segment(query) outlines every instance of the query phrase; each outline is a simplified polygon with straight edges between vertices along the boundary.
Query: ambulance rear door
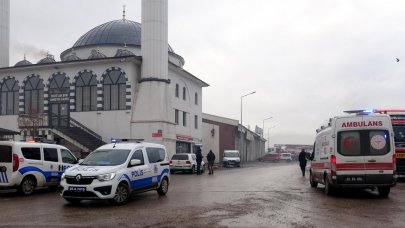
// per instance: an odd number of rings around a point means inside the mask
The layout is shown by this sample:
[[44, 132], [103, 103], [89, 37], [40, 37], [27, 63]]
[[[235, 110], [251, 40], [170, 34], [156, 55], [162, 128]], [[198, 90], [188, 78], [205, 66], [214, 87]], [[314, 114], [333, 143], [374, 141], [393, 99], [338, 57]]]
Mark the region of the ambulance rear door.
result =
[[348, 117], [341, 117], [336, 119], [335, 125], [337, 141], [337, 153], [335, 153], [336, 159], [336, 170], [337, 180], [338, 184], [351, 185], [361, 185], [365, 183], [365, 163], [364, 156], [362, 152], [363, 149], [362, 140], [363, 135], [361, 127], [358, 127], [363, 120], [363, 116], [352, 116]]
[[365, 139], [364, 143], [367, 149], [365, 152], [365, 162], [366, 184], [389, 184], [393, 182], [393, 159], [395, 147], [391, 133], [392, 129], [391, 124], [388, 118], [389, 117], [381, 116], [378, 117], [373, 117], [373, 121], [377, 121], [383, 126], [377, 127], [373, 127], [374, 129], [367, 130], [365, 136], [364, 134]]

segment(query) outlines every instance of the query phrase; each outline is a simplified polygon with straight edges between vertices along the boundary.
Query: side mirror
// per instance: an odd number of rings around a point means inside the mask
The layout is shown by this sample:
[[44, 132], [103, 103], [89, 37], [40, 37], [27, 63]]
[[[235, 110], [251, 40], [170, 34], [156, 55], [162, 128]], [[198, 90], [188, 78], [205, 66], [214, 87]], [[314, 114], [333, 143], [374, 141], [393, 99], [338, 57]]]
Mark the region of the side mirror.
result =
[[130, 161], [130, 165], [133, 166], [141, 165], [141, 163], [142, 165], [141, 160], [137, 159], [133, 159]]

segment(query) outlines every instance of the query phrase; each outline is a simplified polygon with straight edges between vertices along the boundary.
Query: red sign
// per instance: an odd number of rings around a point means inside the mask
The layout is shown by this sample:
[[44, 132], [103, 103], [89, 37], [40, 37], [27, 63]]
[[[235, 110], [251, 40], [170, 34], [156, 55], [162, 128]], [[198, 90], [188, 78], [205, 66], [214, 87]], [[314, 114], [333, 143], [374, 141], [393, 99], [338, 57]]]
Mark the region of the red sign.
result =
[[347, 128], [352, 127], [356, 128], [357, 127], [362, 127], [379, 126], [383, 126], [383, 122], [381, 121], [363, 121], [361, 122], [343, 122], [342, 127], [343, 128]]
[[152, 133], [152, 137], [154, 138], [158, 138], [162, 137], [162, 133]]
[[193, 141], [193, 137], [189, 136], [176, 134], [176, 136], [177, 140], [188, 141]]

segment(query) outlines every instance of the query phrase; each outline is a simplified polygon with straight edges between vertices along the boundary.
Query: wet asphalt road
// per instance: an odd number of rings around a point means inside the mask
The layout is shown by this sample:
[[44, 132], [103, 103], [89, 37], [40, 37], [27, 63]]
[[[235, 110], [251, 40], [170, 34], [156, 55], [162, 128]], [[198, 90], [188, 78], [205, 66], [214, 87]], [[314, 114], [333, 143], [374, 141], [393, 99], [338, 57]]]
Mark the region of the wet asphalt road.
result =
[[161, 227], [405, 227], [405, 183], [399, 183], [391, 192], [389, 198], [381, 199], [376, 192], [363, 190], [345, 190], [332, 197], [326, 196], [323, 192], [322, 184], [315, 189], [310, 187], [308, 177], [301, 178], [298, 164], [294, 163], [286, 164], [254, 163], [242, 168], [231, 168], [218, 171], [212, 176], [206, 173], [200, 176], [187, 174], [175, 174], [171, 176], [171, 183], [167, 196], [159, 197], [155, 191], [135, 195], [127, 205], [116, 207], [102, 201], [86, 201], [81, 205], [72, 205], [64, 201], [55, 190], [46, 189], [37, 191], [33, 196], [24, 197], [10, 191], [0, 191], [0, 226], [35, 226], [42, 227], [46, 226], [55, 227]]

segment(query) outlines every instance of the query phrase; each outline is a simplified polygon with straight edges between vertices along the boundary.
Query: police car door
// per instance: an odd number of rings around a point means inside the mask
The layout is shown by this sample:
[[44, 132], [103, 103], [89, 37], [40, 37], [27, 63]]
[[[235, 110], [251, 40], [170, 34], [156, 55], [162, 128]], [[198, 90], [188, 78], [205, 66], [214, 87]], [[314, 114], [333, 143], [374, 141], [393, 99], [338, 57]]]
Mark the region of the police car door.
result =
[[[19, 163], [18, 158], [17, 156], [17, 159], [15, 154], [14, 156], [12, 150], [12, 146], [11, 144], [9, 145], [0, 145], [0, 187], [3, 185], [7, 186], [9, 182], [10, 183], [13, 170], [13, 162]], [[16, 158], [17, 160], [18, 161], [13, 161], [13, 156], [15, 160]]]
[[61, 173], [59, 176], [60, 164], [61, 166], [60, 160], [60, 156], [57, 148], [45, 146], [43, 146], [43, 154], [44, 156], [43, 169], [45, 176], [45, 180], [47, 184], [57, 184], [59, 183], [61, 178]]
[[151, 178], [151, 171], [150, 169], [147, 161], [145, 161], [145, 154], [143, 150], [141, 149], [137, 149], [132, 155], [130, 160], [135, 159], [141, 160], [141, 164], [135, 166], [131, 166], [129, 161], [129, 169], [128, 167], [129, 173], [128, 173], [131, 183], [131, 189], [134, 190], [138, 190], [146, 188], [148, 188], [151, 182], [150, 180]]
[[152, 172], [151, 173], [151, 186], [155, 187], [159, 186], [159, 185], [162, 175], [169, 172], [169, 164], [167, 155], [165, 149], [156, 147], [149, 147], [147, 148], [146, 148], [148, 159], [150, 164], [149, 165]]

